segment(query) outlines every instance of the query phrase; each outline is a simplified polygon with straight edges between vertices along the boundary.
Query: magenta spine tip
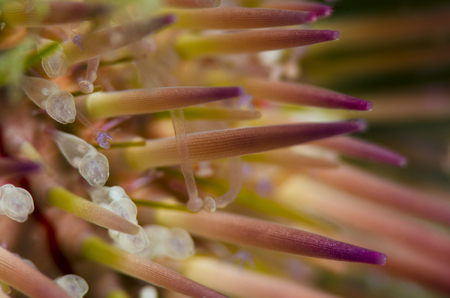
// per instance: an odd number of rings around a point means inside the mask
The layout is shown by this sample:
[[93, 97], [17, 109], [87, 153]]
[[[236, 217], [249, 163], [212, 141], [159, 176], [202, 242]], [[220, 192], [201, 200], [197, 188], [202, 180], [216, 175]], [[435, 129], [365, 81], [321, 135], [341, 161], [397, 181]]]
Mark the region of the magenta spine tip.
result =
[[368, 250], [366, 250], [363, 254], [362, 252], [360, 256], [361, 258], [361, 262], [370, 264], [381, 265], [381, 266], [385, 265], [386, 261], [386, 255], [382, 253], [374, 251]]
[[317, 21], [318, 19], [318, 14], [316, 12], [312, 12], [312, 11], [306, 14], [304, 18], [306, 24], [307, 23], [313, 23]]
[[342, 108], [352, 110], [364, 111], [368, 111], [372, 110], [373, 106], [373, 105], [371, 102], [360, 99], [354, 98], [348, 98], [343, 104], [340, 108]]
[[366, 121], [362, 119], [357, 119], [355, 120], [349, 120], [358, 128], [356, 129], [360, 132], [364, 132], [363, 131], [367, 130], [368, 125]]
[[42, 167], [38, 164], [33, 162], [23, 162], [19, 164], [18, 163], [17, 169], [18, 171], [23, 172], [33, 172], [38, 170]]
[[161, 25], [168, 25], [176, 22], [177, 20], [177, 16], [174, 14], [168, 14], [160, 17]]
[[380, 256], [378, 265], [384, 266], [385, 265], [387, 260], [387, 256], [384, 254], [380, 254], [383, 256]]
[[389, 164], [401, 167], [405, 167], [407, 164], [407, 158], [403, 156], [390, 151], [389, 151], [385, 154], [384, 158], [385, 157], [384, 161]]
[[386, 261], [386, 255], [382, 253], [372, 250], [357, 246], [354, 246], [350, 244], [344, 243], [340, 243], [335, 246], [334, 259], [345, 261], [355, 262], [362, 263], [378, 265], [385, 265]]
[[339, 39], [340, 35], [340, 33], [339, 31], [331, 30], [316, 30], [317, 37], [320, 37], [321, 41], [331, 41]]
[[365, 107], [364, 108], [365, 111], [371, 111], [373, 108], [373, 104], [369, 101], [364, 102], [366, 103]]
[[407, 158], [403, 156], [399, 156], [398, 163], [397, 161], [397, 166], [402, 167], [406, 167], [408, 163], [408, 159]]
[[221, 98], [228, 98], [237, 97], [241, 96], [245, 94], [245, 90], [240, 86], [232, 86], [230, 87], [213, 87], [216, 92], [217, 96]]
[[340, 108], [352, 110], [367, 111], [368, 111], [372, 110], [373, 106], [371, 102], [357, 98], [351, 97], [345, 97], [342, 101], [337, 103], [335, 107], [336, 108]]
[[390, 150], [379, 146], [374, 145], [370, 145], [370, 146], [367, 150], [367, 158], [370, 159], [381, 162], [389, 164], [396, 166], [403, 167], [406, 165], [407, 161], [406, 157], [405, 157]]
[[316, 10], [316, 14], [317, 13], [319, 17], [329, 17], [332, 13], [334, 9], [332, 7], [326, 6], [324, 6], [320, 9]]
[[237, 95], [235, 96], [241, 96], [245, 95], [245, 89], [241, 86], [238, 86], [234, 88], [237, 88], [236, 93], [237, 91]]
[[331, 31], [332, 33], [331, 32], [331, 36], [330, 40], [338, 40], [340, 37], [340, 32], [338, 31]]
[[40, 165], [36, 163], [28, 161], [18, 160], [13, 159], [5, 157], [1, 157], [0, 160], [0, 176], [5, 175], [10, 175], [14, 174], [31, 172], [36, 171], [40, 169]]

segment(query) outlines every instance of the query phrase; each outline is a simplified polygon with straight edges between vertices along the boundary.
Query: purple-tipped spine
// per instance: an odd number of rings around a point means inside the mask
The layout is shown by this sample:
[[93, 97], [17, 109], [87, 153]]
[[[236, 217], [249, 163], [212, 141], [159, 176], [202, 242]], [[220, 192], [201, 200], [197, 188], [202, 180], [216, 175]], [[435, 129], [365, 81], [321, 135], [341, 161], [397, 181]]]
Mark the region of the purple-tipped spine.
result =
[[405, 166], [407, 162], [407, 158], [399, 154], [388, 149], [365, 141], [352, 138], [348, 137], [336, 137], [318, 141], [315, 144], [326, 147], [348, 156], [353, 157], [376, 161], [401, 167]]
[[314, 12], [307, 12], [304, 17], [304, 22], [307, 23], [313, 23], [317, 21], [318, 19], [318, 14]]
[[254, 77], [249, 77], [240, 79], [240, 82], [248, 93], [256, 97], [292, 104], [311, 106], [333, 109], [341, 109], [367, 111], [372, 109], [372, 103], [368, 101], [329, 90], [308, 85], [283, 82], [275, 82], [260, 78]]
[[245, 29], [271, 27], [289, 26], [307, 23], [314, 23], [317, 19], [317, 13], [311, 11], [307, 12], [294, 11], [290, 10], [267, 9], [255, 8], [246, 8], [220, 7], [222, 8], [177, 11], [179, 18], [176, 27], [202, 29]]
[[384, 265], [386, 261], [386, 256], [382, 253], [345, 243], [322, 236], [297, 229], [256, 219], [246, 217], [223, 212], [216, 212], [213, 214], [202, 212], [195, 214], [176, 211], [167, 211], [165, 210], [158, 213], [156, 221], [164, 225], [175, 226], [181, 226], [190, 232], [201, 236], [242, 245], [248, 245], [281, 252], [339, 261], [343, 261], [365, 263], [379, 265]]
[[0, 158], [0, 176], [10, 175], [14, 174], [25, 173], [36, 171], [40, 169], [40, 165], [32, 162], [26, 161], [20, 161], [9, 158], [8, 158], [2, 157], [4, 158]]

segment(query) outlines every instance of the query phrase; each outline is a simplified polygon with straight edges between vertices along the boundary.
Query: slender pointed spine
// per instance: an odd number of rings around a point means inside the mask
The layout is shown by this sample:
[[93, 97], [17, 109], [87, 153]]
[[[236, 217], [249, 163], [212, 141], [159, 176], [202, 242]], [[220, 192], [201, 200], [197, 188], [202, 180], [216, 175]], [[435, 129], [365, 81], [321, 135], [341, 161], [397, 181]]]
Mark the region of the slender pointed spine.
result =
[[53, 281], [37, 270], [33, 268], [28, 264], [2, 247], [0, 247], [0, 280], [5, 283], [15, 288], [26, 295], [32, 298], [70, 298], [71, 296], [58, 286]]
[[140, 89], [118, 92], [101, 92], [90, 95], [87, 97], [84, 105], [87, 113], [90, 117], [99, 119], [118, 116], [144, 114], [176, 109], [225, 99], [239, 96], [243, 94], [243, 89], [240, 87], [170, 87], [166, 88]]
[[173, 26], [178, 28], [201, 29], [247, 29], [286, 26], [290, 26], [313, 22], [317, 20], [317, 14], [313, 12], [302, 12], [285, 10], [250, 8], [226, 7], [220, 7], [220, 8], [196, 10], [168, 10], [169, 13], [173, 13], [179, 18]]
[[337, 137], [324, 140], [320, 140], [312, 143], [313, 144], [331, 149], [348, 156], [353, 157], [365, 159], [394, 165], [402, 167], [406, 165], [407, 161], [406, 157], [396, 153], [386, 148], [361, 140], [355, 138], [347, 137]]
[[50, 205], [60, 208], [77, 216], [85, 220], [100, 226], [127, 234], [135, 234], [139, 232], [139, 227], [117, 214], [92, 202], [79, 197], [72, 193], [61, 187], [55, 186], [50, 189], [48, 193], [47, 199]]
[[22, 161], [11, 159], [12, 158], [1, 157], [0, 160], [0, 176], [10, 175], [15, 174], [32, 172], [38, 170], [40, 167], [40, 165], [36, 163], [27, 161]]
[[[287, 208], [297, 211], [301, 211], [305, 209], [316, 211], [327, 218], [340, 222], [362, 231], [390, 239], [393, 241], [402, 243], [415, 250], [420, 250], [423, 254], [436, 259], [438, 259], [450, 264], [450, 237], [422, 224], [414, 218], [385, 206], [381, 206], [375, 203], [364, 201], [357, 197], [309, 178], [298, 176], [288, 180], [276, 197], [277, 201]], [[298, 189], [302, 188], [301, 198], [298, 200]]]
[[28, 141], [23, 141], [19, 146], [19, 152], [25, 156], [26, 158], [40, 166], [45, 173], [49, 176], [53, 176], [54, 172], [53, 170], [43, 157], [32, 144]]
[[[188, 134], [187, 139], [191, 162], [194, 163], [201, 161], [213, 160], [245, 155], [255, 153], [282, 148], [336, 135], [360, 131], [365, 129], [365, 123], [362, 121], [342, 121], [344, 122], [324, 123], [301, 123], [269, 126], [251, 127], [214, 131], [202, 133]], [[163, 139], [148, 141], [145, 147], [140, 147], [128, 148], [124, 150], [124, 157], [128, 166], [134, 169], [141, 170], [153, 167], [176, 165], [180, 163], [176, 145], [175, 138], [165, 138]]]
[[175, 48], [181, 58], [186, 59], [198, 56], [211, 56], [246, 53], [251, 53], [289, 48], [309, 45], [322, 42], [335, 40], [339, 38], [339, 32], [330, 30], [320, 30], [270, 29], [268, 30], [251, 30], [240, 32], [222, 34], [195, 36], [197, 35], [183, 35], [176, 41]]
[[255, 97], [286, 103], [292, 104], [312, 106], [335, 109], [342, 109], [367, 111], [372, 109], [372, 103], [364, 100], [332, 91], [312, 86], [296, 83], [279, 82], [255, 77], [246, 77], [240, 79], [239, 82], [247, 92]]
[[302, 255], [311, 257], [342, 261], [369, 263], [370, 264], [384, 265], [386, 258], [384, 254], [338, 241], [322, 236], [289, 227], [232, 214], [221, 212], [217, 212], [210, 214], [202, 211], [196, 214], [158, 209], [155, 212], [155, 220], [159, 224], [175, 227], [181, 226], [191, 233], [205, 237], [242, 245], [247, 245], [286, 253]]

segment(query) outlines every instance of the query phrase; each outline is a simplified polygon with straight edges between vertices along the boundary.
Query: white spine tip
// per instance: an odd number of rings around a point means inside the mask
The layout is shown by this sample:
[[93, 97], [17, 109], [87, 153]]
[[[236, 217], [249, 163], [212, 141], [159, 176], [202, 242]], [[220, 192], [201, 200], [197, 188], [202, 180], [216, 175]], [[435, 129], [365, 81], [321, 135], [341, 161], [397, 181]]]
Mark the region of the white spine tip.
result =
[[132, 201], [131, 200], [122, 187], [116, 186], [114, 186], [109, 189], [109, 197], [113, 200], [121, 200], [123, 199], [128, 200]]
[[173, 259], [182, 260], [187, 258], [191, 256], [195, 253], [194, 243], [191, 237], [187, 231], [183, 229], [179, 228], [171, 228], [171, 237], [165, 241], [166, 252], [167, 256]]
[[62, 46], [60, 50], [59, 48], [54, 54], [49, 57], [44, 58], [42, 61], [42, 66], [44, 70], [48, 77], [52, 78], [61, 77], [65, 75], [68, 66], [67, 59], [66, 55], [62, 52]]
[[119, 239], [119, 243], [122, 248], [130, 252], [135, 253], [139, 252], [143, 250], [149, 246], [149, 239], [147, 235], [144, 230], [140, 227], [140, 230], [136, 235], [132, 235], [124, 233], [120, 233]]
[[150, 245], [145, 249], [139, 253], [139, 256], [150, 260], [155, 257], [164, 256], [166, 255], [166, 249], [164, 245], [164, 242], [171, 237], [171, 232], [169, 228], [163, 226], [155, 225], [149, 225], [144, 227], [144, 230], [147, 235], [149, 239]]
[[180, 228], [175, 228], [169, 229], [165, 227], [156, 225], [144, 226], [145, 232], [149, 238], [150, 244], [148, 248], [139, 253], [140, 256], [149, 259], [156, 257], [163, 257], [165, 256], [177, 260], [183, 260], [195, 254], [194, 243], [188, 232]]
[[84, 156], [81, 160], [78, 167], [80, 173], [90, 185], [99, 187], [105, 184], [109, 177], [109, 163], [107, 159], [103, 154], [96, 152], [90, 153]]
[[94, 188], [90, 190], [89, 191], [91, 198], [94, 203], [103, 207], [106, 208], [112, 201], [110, 198], [109, 194], [111, 187], [107, 187], [103, 186], [105, 187]]
[[150, 286], [144, 286], [141, 290], [139, 296], [139, 298], [158, 298], [158, 293], [155, 287], [148, 285]]
[[3, 213], [12, 219], [18, 222], [25, 222], [30, 214], [34, 211], [34, 204], [33, 199], [29, 192], [22, 188], [16, 187], [10, 184], [0, 187], [0, 207]]
[[6, 191], [6, 190], [10, 189], [14, 189], [15, 187], [14, 185], [10, 184], [4, 184], [6, 185], [2, 185], [0, 188], [0, 199]]
[[131, 222], [136, 222], [137, 210], [136, 205], [130, 200], [126, 199], [123, 199], [119, 200], [115, 200], [110, 203], [107, 208], [109, 210], [115, 213]]
[[[101, 206], [122, 217], [132, 223], [137, 225], [137, 207], [122, 188], [118, 186], [112, 187], [103, 187], [95, 189], [90, 192], [93, 201]], [[137, 234], [133, 235], [110, 230], [108, 232], [111, 238], [123, 249], [132, 253], [136, 253], [141, 251], [148, 247], [150, 243], [147, 235], [141, 227]], [[81, 172], [81, 162], [80, 164], [80, 174]], [[85, 177], [88, 182], [90, 181]]]
[[48, 98], [45, 105], [47, 113], [54, 119], [59, 122], [63, 124], [71, 123], [75, 121], [76, 113], [76, 109], [74, 99], [71, 93], [67, 91], [59, 90], [60, 91], [53, 92]]
[[71, 296], [75, 298], [81, 298], [87, 293], [88, 289], [88, 285], [86, 281], [82, 278], [79, 276], [71, 274], [70, 274], [58, 278], [54, 280], [57, 285], [62, 288]]

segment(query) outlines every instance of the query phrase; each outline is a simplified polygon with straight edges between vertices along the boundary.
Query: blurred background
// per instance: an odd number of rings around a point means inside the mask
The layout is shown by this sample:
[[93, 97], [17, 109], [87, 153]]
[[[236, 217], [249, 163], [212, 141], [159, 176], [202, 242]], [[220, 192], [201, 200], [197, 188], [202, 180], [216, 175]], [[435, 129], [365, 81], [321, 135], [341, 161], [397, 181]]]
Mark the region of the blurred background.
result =
[[303, 79], [314, 84], [372, 101], [375, 107], [368, 113], [344, 113], [356, 117], [363, 117], [369, 120], [370, 125], [367, 133], [360, 136], [393, 149], [406, 156], [409, 161], [407, 168], [395, 168], [366, 163], [360, 165], [409, 182], [433, 184], [448, 189], [448, 174], [450, 170], [450, 163], [448, 154], [450, 111], [450, 1], [409, 1], [391, 0], [369, 1], [345, 0], [323, 2], [336, 8], [331, 16], [314, 24], [314, 28], [339, 30], [341, 34], [339, 41], [309, 46], [305, 57], [301, 61]]

